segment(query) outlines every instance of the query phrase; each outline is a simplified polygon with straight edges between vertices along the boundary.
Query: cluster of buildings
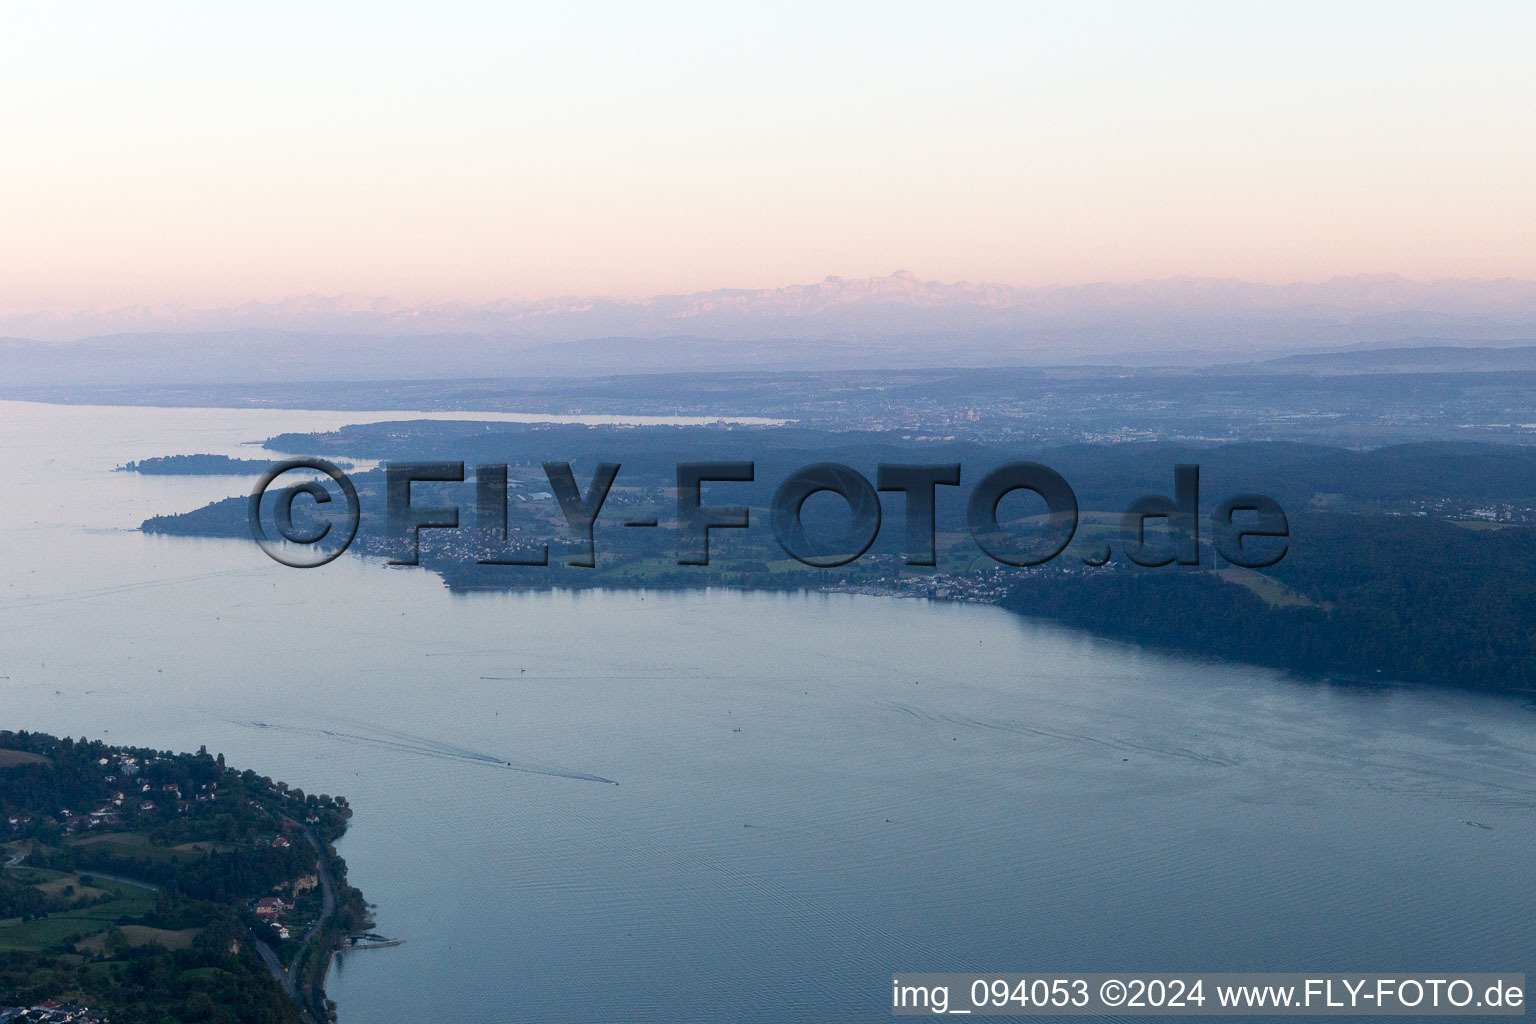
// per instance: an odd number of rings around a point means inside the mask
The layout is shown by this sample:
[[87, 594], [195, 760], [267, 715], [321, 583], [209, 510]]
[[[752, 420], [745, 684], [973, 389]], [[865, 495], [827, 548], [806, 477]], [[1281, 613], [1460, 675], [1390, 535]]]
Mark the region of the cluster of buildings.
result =
[[280, 916], [292, 912], [294, 908], [294, 903], [279, 896], [269, 896], [257, 900], [252, 908], [256, 917], [276, 930], [280, 938], [286, 940], [291, 936], [288, 927], [279, 920]]
[[1473, 521], [1501, 524], [1527, 524], [1536, 523], [1536, 507], [1510, 502], [1474, 502], [1458, 498], [1436, 498], [1410, 501], [1398, 508], [1385, 510], [1386, 515], [1425, 517], [1435, 516], [1452, 520]]
[[[69, 834], [104, 826], [122, 825], [124, 811], [143, 813], [154, 812], [158, 807], [185, 814], [193, 802], [211, 802], [217, 800], [218, 782], [202, 783], [188, 800], [178, 783], [165, 783], [157, 787], [148, 782], [141, 782], [136, 787], [129, 781], [124, 783], [124, 789], [116, 791], [106, 803], [85, 815], [79, 815], [68, 809], [61, 810], [58, 816]], [[140, 772], [142, 766], [137, 758], [127, 755], [119, 755], [116, 773], [104, 776], [107, 783], [117, 783], [120, 775], [127, 781]], [[13, 831], [21, 831], [31, 823], [29, 819], [10, 818], [8, 823]], [[112, 761], [102, 757], [96, 763], [103, 768], [111, 768]]]
[[0, 1024], [105, 1024], [107, 1018], [98, 1014], [93, 1014], [88, 1008], [64, 1003], [54, 1000], [49, 1000], [32, 1007], [0, 1007]]
[[[830, 584], [820, 589], [824, 592], [864, 594], [878, 596], [904, 596], [949, 601], [996, 604], [1006, 597], [1012, 588], [1031, 575], [1050, 573], [1065, 575], [1083, 575], [1093, 572], [1114, 571], [1116, 567], [1113, 561], [1101, 567], [1078, 566], [1067, 560], [1066, 564], [1029, 567], [997, 567], [984, 571], [955, 573], [950, 572], [916, 573], [876, 577], [869, 581]], [[870, 556], [871, 560], [884, 556]]]

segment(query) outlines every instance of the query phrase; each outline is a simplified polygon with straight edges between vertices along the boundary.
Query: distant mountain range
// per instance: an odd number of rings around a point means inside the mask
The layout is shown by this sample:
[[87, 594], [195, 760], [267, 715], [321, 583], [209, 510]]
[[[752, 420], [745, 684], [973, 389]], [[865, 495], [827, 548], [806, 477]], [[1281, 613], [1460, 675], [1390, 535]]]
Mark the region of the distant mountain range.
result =
[[1536, 371], [1536, 345], [1502, 346], [1460, 346], [1424, 344], [1416, 346], [1300, 354], [1231, 367], [1245, 372], [1326, 374], [1372, 373], [1392, 373]]
[[536, 302], [404, 305], [384, 299], [313, 296], [220, 309], [134, 308], [69, 314], [0, 314], [0, 355], [8, 384], [105, 384], [566, 375], [693, 370], [810, 370], [1085, 363], [1204, 364], [1276, 358], [1328, 349], [1497, 345], [1536, 339], [1536, 282], [1507, 279], [1416, 282], [1393, 275], [1340, 278], [1317, 284], [1271, 286], [1226, 279], [1177, 279], [1053, 288], [924, 281], [903, 270], [884, 278], [842, 279], [776, 289], [728, 289], [639, 300], [573, 298]]

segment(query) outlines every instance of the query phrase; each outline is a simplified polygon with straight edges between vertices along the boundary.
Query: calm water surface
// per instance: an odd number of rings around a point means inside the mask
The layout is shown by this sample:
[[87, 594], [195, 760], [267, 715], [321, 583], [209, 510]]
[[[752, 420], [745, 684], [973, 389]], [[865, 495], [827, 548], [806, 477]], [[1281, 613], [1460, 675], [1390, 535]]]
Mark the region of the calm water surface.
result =
[[210, 750], [310, 791], [346, 794], [357, 813], [341, 851], [398, 948], [339, 959], [329, 987], [345, 1024], [627, 1020], [884, 1020], [892, 970], [1536, 971], [1536, 890], [1529, 873], [1536, 842], [1536, 712], [1514, 700], [1302, 684], [1270, 672], [1156, 656], [981, 608], [850, 596], [626, 593], [452, 595], [430, 574], [344, 558], [316, 572], [277, 567], [250, 543], [147, 537], [132, 531], [143, 518], [248, 490], [242, 477], [148, 477], [111, 471], [125, 460], [196, 451], [262, 457], [244, 442], [385, 416], [349, 413], [63, 407], [0, 402], [0, 709], [0, 724], [165, 748]]

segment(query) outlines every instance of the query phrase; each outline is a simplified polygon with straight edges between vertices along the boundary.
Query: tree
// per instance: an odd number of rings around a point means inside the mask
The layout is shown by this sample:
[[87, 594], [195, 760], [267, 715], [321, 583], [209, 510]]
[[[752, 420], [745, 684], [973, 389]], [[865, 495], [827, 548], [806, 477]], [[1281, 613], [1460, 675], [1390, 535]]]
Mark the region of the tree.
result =
[[182, 1015], [186, 1021], [201, 1021], [211, 1019], [214, 1015], [216, 1008], [210, 996], [204, 992], [197, 992], [188, 998]]

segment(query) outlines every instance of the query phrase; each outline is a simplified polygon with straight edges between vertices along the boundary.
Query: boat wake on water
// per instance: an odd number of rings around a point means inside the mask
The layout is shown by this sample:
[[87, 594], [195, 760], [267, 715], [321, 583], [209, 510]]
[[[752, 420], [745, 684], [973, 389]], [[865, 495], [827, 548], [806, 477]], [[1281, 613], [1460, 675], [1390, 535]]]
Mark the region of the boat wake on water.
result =
[[362, 732], [350, 732], [331, 729], [277, 724], [254, 720], [231, 720], [231, 724], [246, 728], [269, 730], [299, 735], [306, 735], [380, 747], [422, 757], [457, 761], [529, 774], [617, 785], [616, 780], [546, 762], [514, 760], [473, 750], [430, 738], [386, 730], [371, 729], [372, 735]]

